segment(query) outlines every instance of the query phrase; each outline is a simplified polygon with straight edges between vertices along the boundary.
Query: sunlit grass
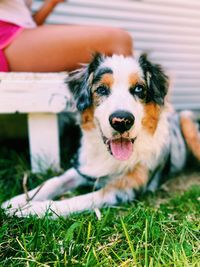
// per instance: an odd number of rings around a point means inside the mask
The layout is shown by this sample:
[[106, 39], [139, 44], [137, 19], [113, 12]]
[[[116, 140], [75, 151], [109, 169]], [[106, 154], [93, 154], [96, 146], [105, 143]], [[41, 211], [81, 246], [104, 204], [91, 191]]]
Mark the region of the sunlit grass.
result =
[[[155, 206], [157, 198], [160, 198], [160, 192], [152, 195], [148, 195], [136, 202], [118, 207], [106, 208], [101, 210], [102, 216], [100, 221], [94, 212], [85, 212], [81, 214], [76, 214], [66, 218], [61, 217], [56, 220], [50, 220], [47, 216], [43, 219], [39, 219], [35, 217], [25, 218], [7, 217], [1, 209], [0, 212], [0, 266], [105, 266], [131, 266], [149, 266], [153, 267], [160, 266], [173, 266], [177, 267], [190, 266], [200, 266], [200, 186], [194, 186], [182, 194], [178, 193], [169, 194], [161, 204]], [[1, 202], [14, 195], [22, 192], [22, 180], [24, 172], [30, 167], [24, 155], [12, 151], [2, 150], [0, 158], [0, 200]], [[44, 174], [29, 174], [28, 186], [32, 187], [54, 174], [50, 171]]]

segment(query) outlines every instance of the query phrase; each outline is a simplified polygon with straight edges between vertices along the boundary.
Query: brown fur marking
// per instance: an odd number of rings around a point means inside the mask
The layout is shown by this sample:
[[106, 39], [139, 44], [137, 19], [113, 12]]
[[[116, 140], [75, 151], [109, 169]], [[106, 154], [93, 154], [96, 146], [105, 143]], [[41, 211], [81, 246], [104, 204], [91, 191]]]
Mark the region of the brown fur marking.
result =
[[128, 174], [124, 177], [113, 182], [104, 188], [103, 189], [103, 194], [104, 194], [114, 189], [122, 191], [125, 189], [137, 189], [143, 186], [147, 183], [149, 175], [147, 168], [139, 164], [134, 168], [135, 169], [131, 172], [127, 173]]
[[93, 100], [94, 107], [95, 105], [96, 107], [100, 105], [102, 101], [102, 97], [98, 95], [98, 94], [94, 92], [92, 96]]
[[144, 108], [145, 114], [142, 120], [142, 124], [145, 129], [152, 135], [153, 135], [157, 127], [158, 122], [160, 114], [160, 108], [157, 104], [153, 103], [146, 103], [148, 104], [144, 104]]
[[129, 76], [129, 87], [132, 87], [139, 83], [142, 83], [141, 79], [137, 73], [131, 73]]
[[81, 119], [81, 125], [82, 129], [89, 131], [95, 128], [94, 119], [94, 112], [93, 107], [90, 107], [88, 108], [84, 111], [82, 112]]
[[104, 74], [101, 79], [98, 83], [98, 84], [93, 87], [93, 100], [94, 106], [99, 106], [103, 100], [102, 96], [99, 96], [95, 91], [96, 88], [102, 85], [106, 86], [109, 90], [110, 90], [114, 82], [114, 79], [112, 74]]
[[183, 115], [184, 116], [180, 116], [180, 123], [182, 131], [183, 134], [187, 144], [189, 148], [195, 157], [199, 160], [200, 160], [200, 138], [198, 130], [195, 124], [191, 118]]
[[102, 84], [106, 85], [108, 88], [111, 88], [114, 82], [114, 79], [112, 74], [104, 74], [101, 79], [99, 83]]

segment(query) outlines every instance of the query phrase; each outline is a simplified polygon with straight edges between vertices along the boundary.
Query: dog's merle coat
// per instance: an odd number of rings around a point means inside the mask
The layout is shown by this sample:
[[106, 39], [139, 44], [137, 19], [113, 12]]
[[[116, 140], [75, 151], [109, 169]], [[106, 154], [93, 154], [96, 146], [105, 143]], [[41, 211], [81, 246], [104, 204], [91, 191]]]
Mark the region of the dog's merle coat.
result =
[[[53, 217], [56, 214], [65, 216], [73, 212], [77, 212], [133, 200], [137, 191], [155, 190], [170, 174], [181, 170], [185, 165], [188, 147], [200, 161], [200, 140], [198, 131], [189, 112], [184, 112], [177, 114], [170, 111], [170, 107], [165, 98], [168, 90], [168, 79], [159, 65], [151, 63], [145, 55], [141, 55], [138, 61], [133, 58], [114, 55], [110, 57], [105, 57], [100, 54], [96, 54], [91, 63], [80, 70], [71, 73], [67, 81], [75, 100], [80, 117], [80, 126], [82, 130], [81, 144], [73, 167], [60, 176], [52, 178], [41, 187], [32, 190], [28, 193], [29, 201], [27, 202], [25, 194], [13, 198], [3, 204], [4, 209], [11, 205], [7, 212], [19, 216], [26, 216], [30, 214], [44, 215], [49, 208], [53, 213]], [[53, 198], [77, 187], [90, 184], [95, 189], [90, 193], [59, 201], [52, 201]]]

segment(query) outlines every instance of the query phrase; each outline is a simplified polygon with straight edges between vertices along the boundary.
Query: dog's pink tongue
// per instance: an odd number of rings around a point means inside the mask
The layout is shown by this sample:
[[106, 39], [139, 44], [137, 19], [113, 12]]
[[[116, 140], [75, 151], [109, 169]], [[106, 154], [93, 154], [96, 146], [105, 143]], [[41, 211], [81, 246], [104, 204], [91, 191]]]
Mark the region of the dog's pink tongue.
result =
[[120, 138], [118, 139], [112, 140], [110, 144], [111, 152], [112, 150], [112, 155], [118, 160], [128, 160], [130, 157], [132, 153], [133, 149], [133, 145], [131, 141], [126, 139]]

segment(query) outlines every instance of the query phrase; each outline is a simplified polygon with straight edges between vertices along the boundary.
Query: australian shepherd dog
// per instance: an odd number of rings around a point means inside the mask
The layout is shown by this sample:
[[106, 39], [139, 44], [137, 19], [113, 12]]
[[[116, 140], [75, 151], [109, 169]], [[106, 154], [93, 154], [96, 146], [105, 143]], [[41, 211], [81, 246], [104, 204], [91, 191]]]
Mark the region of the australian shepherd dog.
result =
[[[193, 114], [187, 111], [178, 113], [173, 112], [166, 98], [168, 91], [168, 79], [160, 65], [151, 63], [145, 54], [141, 55], [138, 60], [132, 57], [125, 57], [121, 55], [115, 55], [107, 57], [100, 54], [96, 54], [90, 64], [69, 74], [67, 81], [69, 88], [73, 95], [80, 118], [80, 126], [82, 133], [79, 150], [74, 158], [72, 167], [63, 174], [52, 178], [36, 188], [25, 194], [19, 195], [5, 202], [2, 206], [8, 214], [20, 216], [37, 215], [41, 217], [47, 214], [51, 216], [66, 216], [72, 213], [99, 208], [106, 206], [115, 205], [134, 200], [138, 193], [148, 191], [153, 191], [168, 178], [171, 174], [183, 170], [189, 150], [200, 161], [200, 136], [198, 127], [193, 118]], [[91, 192], [62, 200], [52, 200], [67, 191], [86, 185], [92, 186]]]

